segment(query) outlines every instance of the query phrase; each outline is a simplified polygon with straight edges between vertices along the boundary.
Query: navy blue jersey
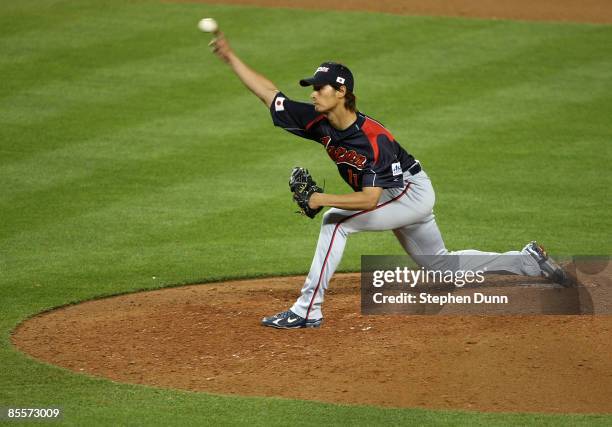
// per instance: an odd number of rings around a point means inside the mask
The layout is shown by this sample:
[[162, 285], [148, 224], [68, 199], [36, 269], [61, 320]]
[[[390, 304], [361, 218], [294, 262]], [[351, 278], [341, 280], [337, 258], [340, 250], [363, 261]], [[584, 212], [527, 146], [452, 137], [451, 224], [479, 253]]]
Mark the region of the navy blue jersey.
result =
[[356, 191], [360, 191], [365, 187], [375, 187], [388, 188], [403, 187], [403, 173], [415, 163], [414, 157], [406, 152], [393, 137], [391, 133], [375, 120], [361, 113], [357, 112], [357, 120], [345, 130], [337, 130], [330, 124], [325, 115], [318, 113], [312, 104], [296, 102], [289, 99], [280, 91], [274, 99], [270, 108], [274, 124], [298, 136], [316, 141], [323, 145], [331, 158], [336, 164], [343, 179]]

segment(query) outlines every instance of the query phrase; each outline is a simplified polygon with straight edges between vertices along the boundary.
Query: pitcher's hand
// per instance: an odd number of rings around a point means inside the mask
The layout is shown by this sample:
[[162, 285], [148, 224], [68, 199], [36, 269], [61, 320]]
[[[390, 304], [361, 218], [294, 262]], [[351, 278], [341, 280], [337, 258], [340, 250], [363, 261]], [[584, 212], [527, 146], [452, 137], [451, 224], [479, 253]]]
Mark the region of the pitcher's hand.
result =
[[227, 63], [229, 63], [231, 54], [233, 56], [233, 52], [229, 43], [222, 32], [219, 31], [216, 36], [208, 45], [212, 48], [213, 53], [214, 53], [222, 60]]

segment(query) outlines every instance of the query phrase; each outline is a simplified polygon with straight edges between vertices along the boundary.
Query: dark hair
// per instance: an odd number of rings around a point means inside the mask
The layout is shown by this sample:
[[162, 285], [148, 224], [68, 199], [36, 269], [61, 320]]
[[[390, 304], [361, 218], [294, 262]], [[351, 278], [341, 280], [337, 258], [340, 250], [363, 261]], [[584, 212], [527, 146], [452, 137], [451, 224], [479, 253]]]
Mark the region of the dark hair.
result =
[[340, 91], [342, 87], [343, 86], [344, 86], [345, 90], [344, 104], [345, 108], [353, 112], [357, 111], [356, 110], [356, 98], [354, 94], [355, 93], [350, 92], [346, 86], [344, 85], [335, 85], [330, 84], [336, 91]]
[[345, 108], [353, 112], [357, 111], [356, 110], [356, 99], [355, 95], [351, 92], [347, 91], [345, 95], [344, 102], [344, 104]]

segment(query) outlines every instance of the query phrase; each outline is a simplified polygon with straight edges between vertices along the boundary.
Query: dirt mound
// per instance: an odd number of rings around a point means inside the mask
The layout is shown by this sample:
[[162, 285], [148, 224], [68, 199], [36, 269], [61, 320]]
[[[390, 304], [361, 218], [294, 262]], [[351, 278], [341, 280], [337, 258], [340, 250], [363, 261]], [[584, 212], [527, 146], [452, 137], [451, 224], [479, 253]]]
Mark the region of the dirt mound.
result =
[[117, 381], [215, 393], [260, 396], [280, 396], [299, 399], [399, 407], [447, 408], [492, 411], [580, 412], [612, 412], [612, 339], [612, 316], [363, 316], [359, 314], [359, 274], [337, 275], [331, 285], [326, 299], [325, 324], [318, 330], [276, 330], [259, 326], [260, 317], [288, 308], [298, 293], [303, 277], [293, 277], [219, 283], [151, 291], [86, 302], [42, 314], [23, 323], [14, 333], [13, 342], [20, 349], [36, 358], [79, 372], [110, 378]]

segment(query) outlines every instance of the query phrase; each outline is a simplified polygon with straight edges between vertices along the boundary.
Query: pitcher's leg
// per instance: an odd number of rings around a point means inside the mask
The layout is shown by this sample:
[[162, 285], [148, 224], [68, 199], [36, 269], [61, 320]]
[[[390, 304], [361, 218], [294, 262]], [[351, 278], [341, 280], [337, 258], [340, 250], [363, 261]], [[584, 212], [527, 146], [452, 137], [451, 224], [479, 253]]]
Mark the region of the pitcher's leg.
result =
[[424, 216], [419, 206], [406, 205], [406, 195], [410, 188], [391, 189], [385, 190], [380, 204], [375, 209], [368, 211], [350, 211], [333, 208], [326, 212], [324, 216], [316, 252], [308, 276], [302, 289], [301, 295], [291, 309], [295, 314], [308, 319], [318, 319], [322, 317], [321, 307], [327, 287], [332, 276], [341, 260], [348, 235], [355, 232], [364, 231], [377, 231], [390, 230], [419, 220]]
[[300, 296], [291, 308], [292, 312], [302, 317], [310, 319], [320, 319], [322, 315], [321, 308], [324, 298], [324, 294], [330, 280], [342, 258], [348, 234], [346, 229], [342, 225], [342, 221], [356, 212], [332, 208], [324, 214], [316, 250], [308, 275], [302, 288]]
[[464, 250], [449, 252], [446, 248], [433, 213], [422, 222], [410, 225], [394, 230], [396, 236], [406, 251], [419, 265], [432, 270], [503, 272], [522, 275], [537, 276], [541, 275], [541, 270], [536, 260], [525, 251], [513, 251], [502, 253], [486, 252], [475, 250]]

